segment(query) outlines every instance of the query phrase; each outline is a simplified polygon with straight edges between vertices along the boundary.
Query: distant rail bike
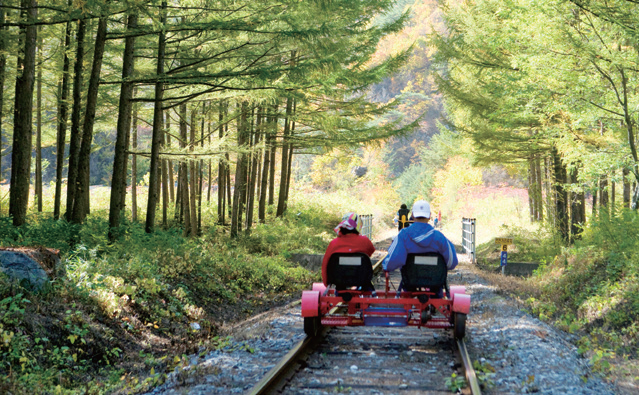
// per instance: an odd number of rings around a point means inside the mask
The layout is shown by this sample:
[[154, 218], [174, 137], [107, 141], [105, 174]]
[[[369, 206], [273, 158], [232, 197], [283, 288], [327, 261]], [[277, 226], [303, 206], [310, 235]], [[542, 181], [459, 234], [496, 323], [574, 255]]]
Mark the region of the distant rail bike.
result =
[[373, 266], [369, 257], [359, 253], [336, 253], [331, 256], [327, 268], [328, 287], [321, 283], [313, 283], [312, 290], [303, 291], [301, 303], [301, 314], [304, 320], [304, 330], [307, 335], [313, 337], [320, 333], [322, 326], [383, 326], [387, 327], [414, 326], [434, 329], [451, 330], [457, 340], [465, 337], [466, 317], [470, 310], [470, 298], [464, 286], [448, 286], [446, 264], [443, 257], [438, 253], [409, 254], [406, 263], [401, 270], [402, 280], [397, 290], [390, 291], [389, 273], [385, 272], [385, 290], [375, 290], [372, 284]]

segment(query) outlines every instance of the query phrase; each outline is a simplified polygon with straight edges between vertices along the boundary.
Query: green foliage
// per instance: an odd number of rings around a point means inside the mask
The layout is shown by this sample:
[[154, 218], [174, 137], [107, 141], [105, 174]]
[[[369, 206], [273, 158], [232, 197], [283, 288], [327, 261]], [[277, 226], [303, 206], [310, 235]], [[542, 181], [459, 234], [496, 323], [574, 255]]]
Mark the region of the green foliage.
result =
[[537, 316], [542, 320], [549, 321], [554, 314], [557, 310], [557, 306], [551, 302], [546, 302], [538, 300], [534, 298], [530, 298], [526, 300], [526, 304], [530, 309], [533, 314]]
[[11, 218], [7, 217], [0, 217], [0, 246], [15, 245], [26, 245], [28, 246], [41, 245], [51, 248], [59, 249], [63, 254], [69, 251], [70, 248], [68, 243], [69, 235], [79, 232], [80, 227], [69, 223], [65, 221], [53, 221], [51, 218], [35, 216], [29, 225], [16, 228], [12, 226]]
[[579, 345], [579, 351], [588, 357], [594, 370], [606, 372], [614, 368], [613, 361], [617, 355], [637, 356], [639, 308], [639, 234], [637, 230], [638, 219], [636, 212], [625, 209], [615, 212], [613, 217], [603, 213], [592, 219], [580, 239], [571, 248], [562, 248], [553, 254], [551, 235], [545, 239], [533, 239], [531, 243], [539, 245], [548, 254], [545, 258], [539, 253], [530, 254], [526, 248], [522, 252], [528, 256], [545, 262], [529, 281], [539, 287], [542, 292], [540, 298], [530, 298], [525, 302], [532, 313], [547, 321], [555, 322], [559, 327], [571, 333], [578, 333], [582, 335]]
[[[388, 121], [398, 119], [419, 119], [419, 125], [415, 132], [404, 138], [393, 138], [388, 142], [389, 148], [385, 155], [385, 160], [389, 165], [390, 174], [397, 178], [412, 165], [419, 164], [420, 148], [438, 133], [438, 121], [442, 114], [442, 95], [437, 91], [431, 73], [433, 69], [433, 52], [425, 39], [432, 31], [442, 31], [446, 30], [441, 17], [441, 10], [436, 0], [407, 1], [397, 1], [392, 11], [384, 16], [397, 15], [410, 7], [411, 22], [399, 33], [386, 37], [378, 47], [377, 56], [385, 56], [396, 51], [400, 48], [413, 48], [405, 64], [391, 77], [372, 87], [370, 94], [375, 101], [386, 102], [391, 98], [400, 101], [394, 111], [388, 113], [384, 118]], [[409, 198], [403, 196], [402, 200]]]
[[[10, 390], [19, 393], [28, 388], [37, 393], [53, 391], [64, 393], [66, 385], [61, 385], [61, 380], [78, 380], [79, 376], [95, 371], [91, 364], [98, 363], [108, 365], [119, 358], [120, 348], [112, 347], [105, 352], [94, 349], [95, 336], [90, 333], [88, 320], [84, 313], [78, 310], [68, 310], [61, 314], [61, 321], [52, 325], [45, 321], [39, 324], [34, 304], [21, 293], [15, 293], [19, 288], [7, 282], [6, 278], [0, 278], [0, 284], [3, 290], [0, 296], [5, 296], [0, 302], [0, 373], [0, 391], [5, 392]], [[30, 298], [40, 305], [46, 298], [31, 295]]]
[[404, 202], [408, 205], [422, 197], [426, 199], [431, 198], [424, 192], [432, 190], [433, 182], [434, 169], [423, 163], [413, 164], [406, 168], [398, 178], [394, 182], [400, 196], [400, 201]]
[[550, 0], [537, 1], [527, 0], [516, 1], [484, 0], [461, 2], [443, 1], [444, 18], [449, 29], [447, 34], [435, 33], [430, 36], [430, 44], [437, 48], [436, 61], [442, 69], [437, 71], [435, 78], [443, 94], [452, 126], [472, 141], [477, 163], [504, 163], [522, 162], [537, 154], [547, 155], [551, 147], [557, 149], [564, 164], [579, 174], [569, 187], [574, 192], [597, 191], [599, 178], [606, 176], [618, 182], [621, 169], [630, 169], [639, 159], [635, 148], [636, 124], [628, 121], [636, 116], [637, 92], [631, 88], [639, 79], [637, 71], [637, 36], [631, 26], [638, 21], [634, 5], [628, 2], [578, 2]]
[[[333, 215], [326, 212], [321, 208], [314, 210], [295, 211], [300, 207], [292, 205], [283, 216], [265, 224], [258, 224], [247, 236], [243, 236], [242, 243], [246, 245], [250, 253], [273, 255], [280, 254], [286, 258], [292, 253], [312, 254], [325, 249], [328, 242], [327, 235], [331, 228]], [[294, 229], [294, 232], [289, 232], [287, 237], [282, 237], [281, 232], [286, 232], [287, 228]], [[325, 230], [318, 234], [317, 229]]]
[[454, 393], [460, 393], [462, 389], [466, 388], [467, 387], [467, 383], [464, 377], [456, 374], [457, 373], [452, 373], [450, 377], [446, 378], [445, 383], [445, 384], [450, 391]]
[[[545, 224], [536, 228], [508, 225], [502, 225], [499, 230], [498, 235], [513, 238], [513, 243], [515, 247], [509, 250], [509, 259], [521, 262], [535, 262], [539, 263], [543, 266], [549, 258], [555, 256], [561, 252], [563, 243], [559, 235], [555, 233], [549, 224]], [[495, 245], [492, 239], [489, 244]]]
[[[0, 302], [0, 349], [2, 349], [0, 356], [0, 363], [3, 370], [7, 370], [13, 366], [20, 366], [23, 372], [31, 361], [27, 354], [30, 347], [30, 340], [27, 334], [19, 328], [24, 318], [25, 306], [31, 302], [21, 294], [17, 294], [13, 296], [4, 297]], [[4, 286], [8, 285], [5, 279], [0, 279]]]
[[438, 187], [435, 182], [435, 176], [437, 171], [445, 166], [446, 162], [449, 158], [461, 153], [460, 146], [461, 139], [460, 136], [444, 128], [441, 128], [441, 133], [432, 137], [426, 146], [419, 145], [415, 147], [417, 154], [413, 161], [394, 182], [394, 186], [398, 191], [401, 201], [409, 205], [419, 198], [431, 199], [431, 192], [434, 187]]
[[491, 365], [487, 362], [483, 363], [477, 360], [473, 361], [473, 368], [475, 372], [480, 385], [484, 389], [493, 387], [495, 383], [494, 384], [493, 378], [496, 374], [496, 369]]
[[[184, 238], [180, 229], [159, 230], [148, 235], [140, 224], [125, 222], [120, 228], [121, 237], [116, 244], [108, 244], [105, 236], [108, 223], [98, 210], [81, 228], [43, 217], [20, 228], [14, 228], [3, 218], [0, 225], [9, 232], [2, 233], [2, 245], [53, 245], [59, 247], [66, 266], [67, 280], [55, 282], [46, 292], [25, 297], [19, 286], [9, 284], [4, 277], [0, 278], [0, 373], [0, 389], [27, 386], [42, 388], [41, 392], [52, 391], [59, 385], [61, 391], [72, 391], [77, 382], [74, 375], [82, 373], [94, 375], [97, 380], [106, 380], [118, 370], [127, 346], [120, 341], [111, 340], [115, 333], [104, 325], [126, 331], [131, 336], [140, 336], [144, 332], [166, 333], [187, 338], [200, 335], [186, 330], [191, 322], [199, 322], [210, 334], [215, 334], [214, 322], [222, 306], [247, 305], [246, 309], [257, 308], [270, 298], [290, 294], [305, 287], [318, 276], [285, 260], [292, 253], [322, 253], [326, 247], [334, 220], [319, 203], [292, 203], [285, 216], [255, 227], [252, 232], [231, 241], [214, 227], [199, 238]], [[33, 303], [47, 308], [49, 315], [54, 310], [58, 318], [45, 327], [32, 326]], [[95, 325], [103, 328], [96, 332]]]

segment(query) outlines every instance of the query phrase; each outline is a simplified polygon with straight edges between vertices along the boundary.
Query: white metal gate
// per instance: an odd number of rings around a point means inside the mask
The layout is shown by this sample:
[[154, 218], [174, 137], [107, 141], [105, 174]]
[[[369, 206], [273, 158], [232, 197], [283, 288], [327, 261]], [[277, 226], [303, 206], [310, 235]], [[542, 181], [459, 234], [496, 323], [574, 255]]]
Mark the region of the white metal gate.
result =
[[471, 263], [476, 263], [475, 237], [476, 229], [476, 218], [462, 218], [462, 246], [464, 250], [464, 253], [468, 254], [470, 259]]

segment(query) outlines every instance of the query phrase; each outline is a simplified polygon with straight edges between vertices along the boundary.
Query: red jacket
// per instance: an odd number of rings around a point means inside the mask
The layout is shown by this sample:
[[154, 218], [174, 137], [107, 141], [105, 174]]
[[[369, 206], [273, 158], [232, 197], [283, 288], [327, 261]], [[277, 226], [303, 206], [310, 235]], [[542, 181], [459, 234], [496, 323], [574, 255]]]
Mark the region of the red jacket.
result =
[[354, 233], [344, 235], [339, 233], [337, 237], [330, 242], [323, 258], [322, 267], [322, 277], [324, 285], [327, 285], [327, 266], [331, 255], [335, 253], [362, 253], [366, 254], [370, 257], [375, 250], [375, 248], [370, 240], [366, 236], [354, 234]]

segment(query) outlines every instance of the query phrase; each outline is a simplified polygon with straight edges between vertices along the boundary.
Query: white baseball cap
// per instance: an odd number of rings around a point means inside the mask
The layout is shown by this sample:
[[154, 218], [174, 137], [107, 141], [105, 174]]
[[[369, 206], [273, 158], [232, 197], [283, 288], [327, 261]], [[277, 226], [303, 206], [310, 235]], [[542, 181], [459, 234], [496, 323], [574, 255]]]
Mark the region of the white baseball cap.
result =
[[426, 218], [430, 218], [431, 214], [431, 211], [429, 203], [424, 200], [420, 200], [415, 202], [412, 208], [412, 214], [414, 218], [419, 218], [421, 217]]

